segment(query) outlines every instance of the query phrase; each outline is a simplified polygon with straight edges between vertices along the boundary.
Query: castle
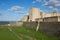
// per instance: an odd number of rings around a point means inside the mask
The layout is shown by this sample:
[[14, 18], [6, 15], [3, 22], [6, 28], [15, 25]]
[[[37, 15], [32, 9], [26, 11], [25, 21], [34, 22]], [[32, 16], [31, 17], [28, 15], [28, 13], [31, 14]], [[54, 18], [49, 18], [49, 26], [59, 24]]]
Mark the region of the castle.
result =
[[47, 22], [59, 22], [60, 20], [60, 16], [59, 12], [54, 11], [56, 12], [40, 12], [40, 9], [39, 8], [35, 8], [33, 7], [29, 9], [29, 15], [25, 15], [22, 20], [22, 22], [27, 22], [28, 21], [29, 22], [34, 21]]

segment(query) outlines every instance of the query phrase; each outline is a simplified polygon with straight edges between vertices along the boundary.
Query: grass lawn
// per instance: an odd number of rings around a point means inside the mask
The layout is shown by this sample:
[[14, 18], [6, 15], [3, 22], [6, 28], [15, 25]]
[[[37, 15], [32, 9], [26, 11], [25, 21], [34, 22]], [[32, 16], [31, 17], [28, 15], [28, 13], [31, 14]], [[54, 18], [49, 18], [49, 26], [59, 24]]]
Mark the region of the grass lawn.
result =
[[[9, 30], [8, 27], [2, 27], [0, 29], [0, 40], [57, 40], [59, 39], [56, 37], [50, 37], [38, 31], [37, 33], [36, 31], [32, 29], [28, 29], [24, 27], [9, 27], [11, 29], [12, 29], [13, 32], [9, 31]], [[21, 39], [19, 39], [19, 38], [20, 38]]]
[[7, 27], [0, 27], [0, 40], [19, 40], [12, 32], [11, 33]]

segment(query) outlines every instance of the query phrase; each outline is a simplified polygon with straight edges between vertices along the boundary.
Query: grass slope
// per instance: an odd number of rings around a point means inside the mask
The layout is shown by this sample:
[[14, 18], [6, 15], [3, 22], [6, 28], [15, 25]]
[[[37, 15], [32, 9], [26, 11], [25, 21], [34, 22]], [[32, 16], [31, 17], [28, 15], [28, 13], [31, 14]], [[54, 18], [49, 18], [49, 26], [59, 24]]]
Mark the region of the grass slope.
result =
[[9, 31], [7, 27], [0, 27], [0, 40], [19, 40], [13, 33]]
[[36, 31], [32, 29], [28, 29], [24, 27], [15, 27], [13, 28], [12, 28], [14, 32], [15, 32], [21, 37], [22, 37], [23, 40], [26, 40], [24, 39], [29, 40], [58, 40], [58, 38], [56, 37], [50, 37], [38, 31], [37, 33]]
[[[10, 29], [12, 29], [12, 31], [14, 31], [14, 33], [10, 31], [9, 31], [8, 27], [0, 27], [0, 40], [20, 40], [15, 34], [17, 34], [21, 38], [21, 40], [58, 40], [58, 38], [57, 37], [50, 37], [38, 31], [37, 33], [35, 30], [32, 29], [29, 29], [24, 27], [10, 27]], [[14, 34], [14, 33], [16, 33]]]

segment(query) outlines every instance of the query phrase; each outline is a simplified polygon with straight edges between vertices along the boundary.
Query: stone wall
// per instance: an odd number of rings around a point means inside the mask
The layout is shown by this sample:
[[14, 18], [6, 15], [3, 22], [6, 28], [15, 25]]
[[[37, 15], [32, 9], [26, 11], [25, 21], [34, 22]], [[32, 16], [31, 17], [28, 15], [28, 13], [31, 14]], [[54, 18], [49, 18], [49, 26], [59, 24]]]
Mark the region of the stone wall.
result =
[[43, 31], [45, 33], [50, 36], [56, 36], [60, 30], [60, 22], [42, 22], [41, 21], [39, 30]]
[[[60, 22], [40, 22], [39, 31], [41, 31], [50, 36], [57, 36], [60, 32]], [[36, 29], [37, 27], [37, 22], [27, 22], [23, 24], [25, 27], [30, 28]]]
[[10, 22], [8, 26], [12, 26], [10, 27], [15, 26], [15, 27], [18, 26], [22, 26], [23, 24], [23, 22]]
[[24, 22], [23, 25], [24, 26], [28, 28], [31, 28], [36, 29], [37, 23], [38, 22]]

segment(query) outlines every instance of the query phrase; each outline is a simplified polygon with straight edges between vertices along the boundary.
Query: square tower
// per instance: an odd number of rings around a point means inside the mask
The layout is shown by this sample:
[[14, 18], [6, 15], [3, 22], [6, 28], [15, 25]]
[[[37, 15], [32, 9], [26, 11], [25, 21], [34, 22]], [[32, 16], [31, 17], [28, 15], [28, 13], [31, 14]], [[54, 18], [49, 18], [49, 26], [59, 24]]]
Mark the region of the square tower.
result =
[[40, 9], [38, 8], [31, 8], [29, 11], [29, 21], [36, 21], [36, 19], [40, 18]]

